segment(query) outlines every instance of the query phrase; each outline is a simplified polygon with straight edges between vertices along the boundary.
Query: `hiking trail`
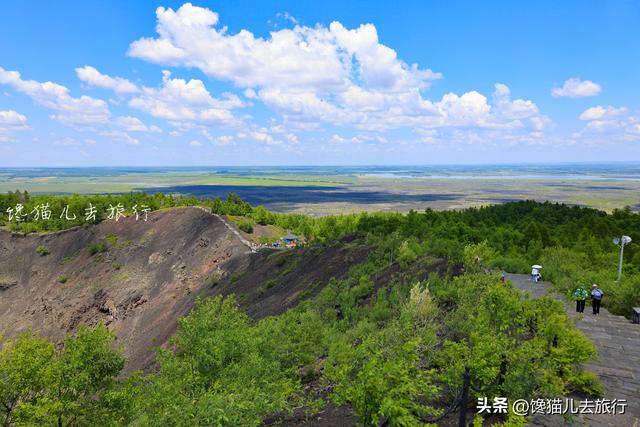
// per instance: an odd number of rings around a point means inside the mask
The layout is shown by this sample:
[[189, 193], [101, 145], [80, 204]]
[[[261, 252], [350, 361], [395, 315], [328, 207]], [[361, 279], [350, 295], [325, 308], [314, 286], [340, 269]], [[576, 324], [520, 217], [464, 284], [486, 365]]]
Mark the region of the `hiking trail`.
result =
[[[547, 295], [561, 300], [569, 317], [573, 319], [575, 324], [597, 347], [599, 358], [583, 366], [584, 368], [598, 375], [605, 388], [603, 399], [625, 399], [627, 404], [625, 414], [611, 415], [585, 414], [578, 421], [586, 422], [590, 426], [619, 426], [640, 427], [640, 325], [634, 324], [627, 318], [609, 313], [603, 306], [597, 316], [592, 314], [591, 306], [588, 302], [583, 313], [575, 313], [575, 301], [568, 301], [554, 290], [550, 282], [533, 282], [529, 275], [507, 274], [506, 278], [519, 289], [527, 292], [534, 298], [539, 298]], [[567, 425], [552, 423], [546, 416], [531, 422], [535, 425]], [[603, 300], [606, 304], [606, 294]]]

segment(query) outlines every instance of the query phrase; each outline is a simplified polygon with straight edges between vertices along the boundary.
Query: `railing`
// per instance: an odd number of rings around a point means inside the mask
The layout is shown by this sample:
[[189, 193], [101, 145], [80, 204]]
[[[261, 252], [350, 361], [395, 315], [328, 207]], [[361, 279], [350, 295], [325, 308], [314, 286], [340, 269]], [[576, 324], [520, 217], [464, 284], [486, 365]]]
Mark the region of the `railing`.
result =
[[478, 393], [484, 393], [489, 391], [502, 384], [507, 370], [507, 360], [503, 357], [501, 364], [499, 373], [494, 381], [490, 384], [484, 387], [480, 388], [472, 384], [470, 368], [465, 365], [463, 376], [463, 384], [461, 389], [456, 398], [453, 402], [442, 414], [437, 417], [428, 419], [423, 417], [421, 421], [428, 423], [437, 423], [453, 412], [458, 408], [460, 409], [458, 427], [466, 427], [466, 418], [468, 407], [469, 389], [470, 389]]

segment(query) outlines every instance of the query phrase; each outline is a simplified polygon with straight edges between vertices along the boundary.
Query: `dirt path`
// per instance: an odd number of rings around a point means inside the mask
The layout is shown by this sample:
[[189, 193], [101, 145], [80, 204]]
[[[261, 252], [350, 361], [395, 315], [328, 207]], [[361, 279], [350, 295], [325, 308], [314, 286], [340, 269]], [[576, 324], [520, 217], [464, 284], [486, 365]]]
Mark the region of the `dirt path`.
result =
[[[537, 298], [547, 295], [563, 300], [567, 313], [574, 321], [576, 325], [596, 346], [599, 353], [599, 358], [584, 367], [599, 376], [605, 387], [604, 399], [625, 399], [628, 404], [625, 415], [584, 415], [584, 421], [587, 425], [594, 426], [640, 427], [640, 326], [623, 317], [610, 314], [605, 308], [601, 308], [599, 315], [593, 316], [590, 305], [586, 306], [583, 315], [578, 315], [575, 311], [575, 302], [566, 300], [552, 290], [552, 283], [546, 282], [533, 283], [528, 275], [507, 274], [507, 278], [518, 288], [530, 293], [532, 297]], [[551, 423], [543, 424], [533, 421], [538, 425], [556, 425]]]
[[242, 235], [227, 221], [221, 216], [217, 214], [212, 213], [210, 209], [204, 208], [205, 207], [195, 206], [198, 208], [212, 215], [222, 222], [240, 241], [243, 244], [249, 248], [252, 252], [256, 252], [256, 245], [242, 237]]

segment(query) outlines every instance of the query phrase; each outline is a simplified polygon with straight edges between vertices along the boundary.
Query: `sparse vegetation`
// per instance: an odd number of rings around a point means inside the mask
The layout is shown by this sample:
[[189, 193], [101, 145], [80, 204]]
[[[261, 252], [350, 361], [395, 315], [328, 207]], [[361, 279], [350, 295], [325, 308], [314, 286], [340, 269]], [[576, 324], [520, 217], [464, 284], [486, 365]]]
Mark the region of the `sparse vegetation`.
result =
[[104, 241], [110, 245], [112, 247], [117, 247], [118, 243], [118, 236], [112, 233], [110, 233], [105, 236]]
[[58, 275], [57, 281], [62, 284], [66, 283], [68, 281], [68, 277], [65, 275], [60, 275], [59, 277]]
[[101, 242], [94, 243], [89, 246], [88, 250], [90, 255], [92, 256], [101, 253], [108, 252], [108, 248], [107, 244], [103, 241], [99, 241]]
[[206, 279], [204, 284], [210, 288], [212, 288], [218, 285], [222, 277], [221, 273], [217, 271], [216, 271], [209, 275]]
[[36, 248], [36, 253], [37, 253], [42, 256], [45, 256], [49, 254], [50, 252], [48, 247], [44, 245], [38, 245]]

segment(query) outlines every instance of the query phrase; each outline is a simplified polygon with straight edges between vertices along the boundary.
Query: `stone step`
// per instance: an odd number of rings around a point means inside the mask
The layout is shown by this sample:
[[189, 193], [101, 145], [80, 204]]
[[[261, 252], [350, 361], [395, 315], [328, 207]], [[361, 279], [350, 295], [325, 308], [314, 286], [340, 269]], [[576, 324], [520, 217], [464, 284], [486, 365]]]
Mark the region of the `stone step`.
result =
[[[627, 426], [640, 427], [640, 325], [634, 324], [623, 316], [613, 315], [603, 307], [598, 315], [592, 315], [590, 304], [586, 305], [584, 314], [575, 313], [575, 301], [568, 301], [553, 291], [551, 282], [532, 283], [528, 276], [507, 274], [507, 277], [517, 288], [526, 292], [533, 298], [548, 296], [565, 301], [565, 309], [576, 325], [596, 346], [600, 357], [584, 366], [584, 368], [598, 375], [605, 388], [605, 398], [627, 399], [626, 413], [622, 415], [599, 415], [593, 414], [578, 416], [574, 421], [564, 425], [613, 426]], [[551, 420], [544, 417], [533, 421], [531, 425], [556, 425], [545, 423]]]

